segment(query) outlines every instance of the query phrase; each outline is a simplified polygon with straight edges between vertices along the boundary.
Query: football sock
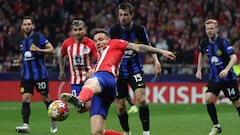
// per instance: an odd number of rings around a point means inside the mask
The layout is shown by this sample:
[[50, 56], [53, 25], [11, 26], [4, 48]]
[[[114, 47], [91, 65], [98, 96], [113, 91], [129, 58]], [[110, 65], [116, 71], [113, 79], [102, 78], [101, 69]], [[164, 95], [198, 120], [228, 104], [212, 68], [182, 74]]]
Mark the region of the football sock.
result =
[[50, 101], [46, 101], [44, 102], [47, 109], [48, 109], [49, 105], [52, 103], [51, 99]]
[[238, 113], [240, 117], [240, 107], [236, 108], [238, 112]]
[[117, 131], [113, 130], [105, 130], [104, 135], [123, 135], [123, 134]]
[[215, 125], [219, 124], [217, 117], [217, 113], [214, 103], [209, 103], [211, 104], [207, 104], [207, 110], [210, 117], [212, 121], [213, 125]]
[[23, 102], [22, 105], [22, 113], [23, 123], [29, 124], [29, 119], [31, 111], [30, 108], [30, 103], [28, 102]]
[[139, 108], [139, 113], [140, 119], [142, 123], [142, 127], [144, 131], [149, 131], [149, 109], [148, 105], [140, 107]]
[[126, 111], [123, 115], [118, 115], [119, 120], [122, 128], [124, 131], [129, 131], [130, 129], [129, 128], [128, 119], [128, 115]]
[[88, 88], [84, 87], [81, 91], [78, 97], [82, 102], [85, 102], [92, 98], [94, 95], [94, 91], [90, 88]]

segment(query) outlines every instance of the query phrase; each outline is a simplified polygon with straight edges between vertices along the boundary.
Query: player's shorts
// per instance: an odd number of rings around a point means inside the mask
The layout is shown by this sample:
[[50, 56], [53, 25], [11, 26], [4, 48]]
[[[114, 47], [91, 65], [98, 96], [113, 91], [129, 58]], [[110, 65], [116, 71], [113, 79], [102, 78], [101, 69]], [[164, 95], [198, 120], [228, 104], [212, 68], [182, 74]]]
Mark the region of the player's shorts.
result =
[[91, 78], [97, 78], [101, 88], [101, 93], [97, 95], [94, 95], [92, 99], [92, 103], [90, 112], [90, 116], [97, 115], [95, 114], [101, 115], [105, 118], [107, 117], [109, 108], [111, 104], [114, 100], [116, 96], [116, 81], [114, 75], [108, 72], [101, 71], [94, 74]]
[[217, 96], [219, 95], [220, 91], [223, 91], [224, 95], [230, 99], [232, 101], [238, 100], [240, 96], [239, 87], [238, 89], [238, 84], [237, 80], [226, 82], [215, 82], [211, 80], [208, 83], [207, 87], [208, 87], [207, 91], [205, 92], [211, 92], [215, 94]]
[[42, 95], [47, 96], [49, 92], [49, 88], [48, 79], [34, 80], [26, 80], [22, 79], [21, 81], [20, 88], [20, 92], [21, 94], [26, 93], [31, 93], [33, 96], [34, 92], [34, 86], [35, 86], [37, 91]]
[[73, 96], [78, 96], [82, 88], [83, 84], [84, 83], [80, 84], [71, 84], [71, 91]]
[[118, 78], [117, 83], [117, 90], [118, 94], [116, 98], [118, 99], [122, 99], [123, 98], [128, 97], [129, 93], [128, 92], [128, 84], [129, 84], [133, 91], [134, 91], [139, 88], [145, 88], [145, 84], [144, 80], [143, 75], [142, 73], [137, 73], [133, 75], [129, 78]]

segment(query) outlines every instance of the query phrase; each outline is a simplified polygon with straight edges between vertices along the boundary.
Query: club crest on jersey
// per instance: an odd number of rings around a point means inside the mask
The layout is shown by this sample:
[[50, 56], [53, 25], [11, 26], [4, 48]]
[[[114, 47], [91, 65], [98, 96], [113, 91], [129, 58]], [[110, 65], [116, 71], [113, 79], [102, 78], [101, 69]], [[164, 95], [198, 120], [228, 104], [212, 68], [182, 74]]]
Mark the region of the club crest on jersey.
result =
[[90, 50], [89, 48], [83, 48], [83, 54], [89, 54]]
[[26, 61], [35, 59], [35, 57], [33, 57], [31, 51], [26, 51], [24, 54], [24, 60]]
[[211, 61], [212, 64], [217, 65], [221, 65], [223, 63], [220, 61], [219, 60], [216, 56], [212, 56]]

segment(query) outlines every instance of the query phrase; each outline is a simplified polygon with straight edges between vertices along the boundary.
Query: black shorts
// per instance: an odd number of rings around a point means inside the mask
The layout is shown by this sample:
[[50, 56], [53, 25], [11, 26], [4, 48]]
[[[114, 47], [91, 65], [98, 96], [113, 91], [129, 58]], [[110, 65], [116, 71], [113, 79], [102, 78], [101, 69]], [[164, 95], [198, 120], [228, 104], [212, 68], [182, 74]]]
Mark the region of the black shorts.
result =
[[133, 91], [134, 91], [138, 88], [145, 88], [145, 85], [143, 75], [142, 73], [138, 73], [133, 75], [129, 78], [123, 78], [125, 79], [119, 78], [117, 81], [117, 91], [118, 93], [116, 98], [119, 99], [126, 97], [128, 97], [129, 93], [128, 92], [128, 86], [129, 84]]
[[238, 86], [238, 82], [236, 80], [228, 82], [215, 82], [211, 80], [208, 83], [207, 87], [208, 87], [207, 91], [205, 92], [211, 92], [215, 94], [217, 96], [219, 95], [220, 91], [223, 91], [224, 95], [230, 99], [231, 101], [238, 100], [240, 96], [240, 94]]
[[35, 86], [37, 91], [42, 95], [43, 95], [47, 96], [49, 92], [49, 90], [48, 79], [44, 79], [42, 80], [21, 80], [20, 88], [20, 92], [21, 94], [25, 93], [29, 93], [34, 94], [34, 86]]

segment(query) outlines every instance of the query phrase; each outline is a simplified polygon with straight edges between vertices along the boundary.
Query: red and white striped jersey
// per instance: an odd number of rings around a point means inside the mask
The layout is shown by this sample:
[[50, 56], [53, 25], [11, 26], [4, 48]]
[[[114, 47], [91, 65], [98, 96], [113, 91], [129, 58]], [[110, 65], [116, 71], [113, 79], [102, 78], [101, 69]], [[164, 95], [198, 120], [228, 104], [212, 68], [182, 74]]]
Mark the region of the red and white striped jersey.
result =
[[92, 61], [93, 57], [97, 58], [97, 52], [96, 48], [95, 43], [94, 41], [87, 37], [84, 37], [83, 41], [79, 43], [77, 43], [75, 38], [74, 37], [70, 37], [63, 42], [62, 46], [61, 53], [63, 56], [67, 55], [69, 60], [70, 79], [71, 80], [69, 80], [71, 84], [79, 84], [85, 81], [86, 79], [87, 72], [91, 69], [92, 69]]
[[124, 54], [125, 49], [129, 42], [119, 39], [112, 39], [114, 40], [110, 40], [108, 44], [103, 47], [103, 50], [101, 54], [99, 59], [98, 60], [97, 64], [95, 65], [94, 72], [103, 71], [107, 71], [111, 73], [116, 76], [118, 75], [119, 66], [121, 61]]

